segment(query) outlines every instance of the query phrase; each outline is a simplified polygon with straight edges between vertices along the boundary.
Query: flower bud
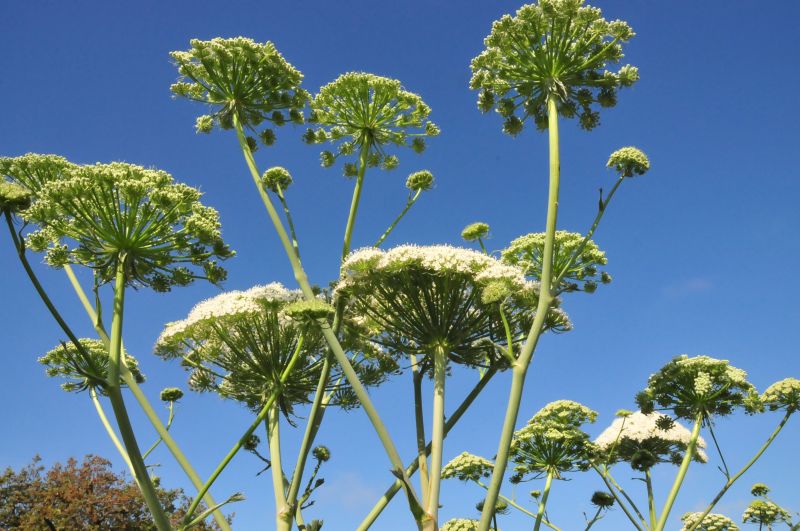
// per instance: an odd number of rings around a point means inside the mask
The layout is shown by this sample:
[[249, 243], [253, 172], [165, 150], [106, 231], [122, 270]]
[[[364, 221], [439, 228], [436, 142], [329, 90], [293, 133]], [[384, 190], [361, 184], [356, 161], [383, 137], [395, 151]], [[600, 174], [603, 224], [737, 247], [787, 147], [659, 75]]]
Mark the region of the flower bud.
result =
[[595, 491], [591, 498], [591, 503], [597, 507], [606, 509], [612, 507], [615, 501], [614, 496], [610, 493], [603, 491]]
[[425, 140], [420, 137], [415, 137], [411, 143], [411, 148], [417, 153], [423, 153], [426, 147]]
[[481, 222], [477, 222], [467, 226], [462, 230], [461, 237], [466, 241], [476, 241], [482, 238], [486, 237], [489, 231], [489, 225], [485, 223]]
[[261, 142], [266, 146], [272, 146], [276, 140], [276, 136], [273, 130], [269, 129], [264, 129], [259, 135]]
[[345, 163], [343, 167], [343, 175], [346, 177], [356, 177], [358, 174], [358, 169], [355, 163]]
[[211, 132], [214, 124], [212, 116], [208, 115], [202, 115], [197, 118], [196, 123], [196, 133], [203, 133], [207, 134]]
[[381, 164], [381, 168], [385, 170], [392, 170], [396, 168], [399, 164], [399, 160], [397, 156], [393, 155], [389, 155], [384, 158]]
[[523, 127], [523, 123], [519, 117], [512, 115], [507, 118], [504, 122], [503, 127], [503, 131], [508, 134], [512, 136], [517, 136], [522, 131]]
[[313, 448], [312, 454], [314, 458], [321, 462], [327, 462], [331, 457], [329, 449], [325, 446], [321, 445]]
[[276, 166], [265, 171], [262, 177], [262, 185], [266, 188], [276, 193], [280, 190], [285, 191], [293, 181], [291, 175], [284, 167]]
[[248, 451], [255, 451], [260, 443], [260, 439], [256, 434], [251, 434], [245, 441], [243, 444], [243, 448]]
[[409, 175], [409, 176], [406, 182], [406, 186], [409, 190], [416, 191], [420, 190], [425, 191], [431, 189], [433, 185], [434, 178], [431, 172], [427, 170], [420, 170]]
[[248, 147], [251, 152], [256, 152], [258, 148], [258, 144], [256, 140], [256, 139], [251, 136], [247, 136], [246, 141]]
[[318, 299], [309, 301], [303, 300], [291, 303], [284, 308], [284, 312], [291, 318], [298, 321], [314, 321], [331, 317], [335, 311], [331, 305]]
[[162, 390], [160, 394], [160, 399], [165, 402], [174, 402], [181, 399], [184, 395], [183, 391], [178, 388], [170, 387]]
[[12, 213], [16, 213], [26, 209], [30, 206], [32, 194], [29, 190], [17, 184], [0, 179], [0, 211], [8, 211]]
[[642, 175], [648, 171], [650, 167], [649, 159], [642, 151], [634, 147], [624, 147], [611, 154], [606, 166], [614, 169], [623, 177], [632, 177], [635, 175]]
[[766, 496], [770, 491], [769, 487], [765, 484], [761, 483], [755, 483], [751, 488], [751, 493], [753, 496], [760, 497]]
[[324, 151], [320, 153], [321, 167], [331, 167], [335, 161], [335, 157], [332, 152], [328, 151]]

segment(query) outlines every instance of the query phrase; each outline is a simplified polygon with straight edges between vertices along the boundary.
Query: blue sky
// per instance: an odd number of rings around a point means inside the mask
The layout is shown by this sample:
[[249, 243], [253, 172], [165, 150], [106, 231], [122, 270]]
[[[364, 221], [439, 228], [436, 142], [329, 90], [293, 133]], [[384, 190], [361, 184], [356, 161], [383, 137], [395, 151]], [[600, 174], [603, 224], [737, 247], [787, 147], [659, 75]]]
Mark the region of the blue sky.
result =
[[[792, 93], [797, 85], [795, 22], [800, 14], [797, 3], [714, 2], [597, 2], [608, 18], [625, 18], [638, 34], [627, 47], [625, 61], [640, 67], [641, 82], [620, 94], [618, 107], [602, 112], [601, 126], [589, 134], [563, 122], [560, 228], [584, 231], [595, 214], [598, 188], [611, 186], [614, 176], [603, 167], [609, 152], [633, 144], [649, 153], [652, 172], [623, 184], [595, 239], [607, 253], [614, 282], [593, 295], [574, 295], [564, 301], [576, 330], [541, 342], [526, 387], [520, 423], [552, 399], [580, 400], [601, 413], [594, 435], [607, 425], [618, 408], [628, 408], [650, 374], [677, 353], [704, 354], [732, 360], [761, 389], [781, 378], [800, 375], [797, 353], [800, 288], [792, 272], [799, 260], [800, 191], [795, 162], [800, 114]], [[0, 127], [0, 154], [57, 153], [79, 163], [119, 160], [161, 168], [206, 192], [205, 201], [220, 210], [226, 239], [236, 251], [226, 290], [278, 280], [292, 286], [290, 268], [268, 224], [231, 134], [195, 135], [192, 125], [200, 107], [171, 99], [168, 87], [177, 77], [167, 52], [186, 48], [189, 38], [244, 36], [272, 42], [305, 76], [304, 87], [313, 92], [345, 71], [359, 70], [397, 78], [427, 102], [442, 133], [422, 156], [406, 153], [397, 171], [368, 173], [354, 244], [371, 244], [404, 204], [406, 174], [428, 168], [438, 180], [387, 243], [456, 243], [462, 226], [480, 219], [492, 225], [491, 249], [498, 250], [519, 234], [543, 230], [547, 179], [547, 137], [529, 129], [515, 140], [501, 133], [499, 117], [479, 114], [468, 86], [470, 59], [479, 53], [492, 21], [520, 6], [512, 2], [243, 2], [48, 2], [3, 2], [0, 16], [6, 22], [0, 36], [0, 94], [5, 102]], [[65, 395], [34, 360], [63, 338], [17, 264], [7, 235], [0, 235], [0, 317], [5, 378], [0, 390], [0, 466], [23, 466], [38, 452], [48, 463], [89, 452], [118, 460], [85, 395]], [[286, 165], [296, 178], [289, 192], [310, 278], [321, 285], [335, 277], [352, 184], [335, 169], [319, 168], [317, 147], [300, 142], [301, 128], [278, 130], [278, 144], [257, 154], [261, 166]], [[322, 469], [326, 482], [308, 516], [325, 519], [327, 530], [352, 530], [390, 481], [387, 461], [362, 411], [330, 414], [317, 440], [329, 446], [334, 458]], [[154, 400], [162, 387], [186, 384], [181, 369], [150, 354], [163, 323], [182, 317], [197, 301], [217, 293], [214, 287], [199, 284], [164, 295], [141, 291], [129, 295], [125, 341], [149, 377], [146, 390]], [[179, 406], [173, 433], [204, 476], [250, 422], [244, 408], [206, 395], [186, 397]], [[754, 481], [770, 483], [776, 500], [800, 509], [796, 448], [800, 442], [800, 419], [793, 419], [768, 453], [718, 507], [738, 520]], [[498, 377], [446, 442], [445, 461], [464, 450], [488, 456], [494, 453], [510, 380]], [[236, 506], [236, 529], [270, 529], [273, 497], [267, 476], [254, 477], [260, 463], [248, 454], [239, 456], [213, 489], [219, 499], [243, 489], [249, 500]], [[410, 377], [399, 377], [372, 393], [404, 456], [412, 456], [414, 443]], [[731, 463], [744, 463], [778, 419], [774, 413], [752, 418], [737, 415], [719, 422], [719, 433]], [[600, 479], [588, 475], [555, 485], [548, 513], [564, 530], [578, 529]], [[699, 509], [723, 481], [715, 462], [692, 468], [674, 513]], [[61, 273], [37, 266], [45, 285], [78, 332], [90, 336], [91, 329]], [[444, 485], [442, 517], [475, 517], [478, 488], [449, 482]], [[375, 529], [404, 530], [412, 527], [402, 500], [395, 501]], [[163, 449], [155, 456], [165, 485], [188, 486]], [[448, 404], [457, 404], [477, 375], [457, 370], [448, 389]], [[616, 473], [641, 500], [642, 487], [623, 466]], [[674, 468], [661, 467], [657, 493], [663, 501]], [[527, 520], [511, 514], [501, 522], [504, 529], [530, 528]], [[597, 528], [618, 530], [624, 523], [616, 509]], [[153, 436], [144, 418], [133, 413], [144, 446]], [[299, 430], [285, 430], [286, 454], [298, 445]]]

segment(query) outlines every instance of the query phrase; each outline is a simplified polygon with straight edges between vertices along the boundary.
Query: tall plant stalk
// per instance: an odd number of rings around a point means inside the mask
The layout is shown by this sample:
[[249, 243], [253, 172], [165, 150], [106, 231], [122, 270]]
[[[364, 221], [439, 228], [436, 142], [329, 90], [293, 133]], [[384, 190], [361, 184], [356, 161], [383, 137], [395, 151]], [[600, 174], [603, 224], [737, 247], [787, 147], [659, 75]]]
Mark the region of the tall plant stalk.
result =
[[171, 531], [171, 526], [169, 520], [160, 504], [156, 490], [150, 478], [135, 437], [120, 389], [120, 376], [122, 352], [122, 333], [124, 310], [125, 276], [124, 263], [125, 257], [123, 253], [117, 264], [114, 291], [113, 312], [109, 351], [110, 362], [108, 372], [107, 390], [118, 425], [121, 437], [128, 455], [134, 472], [134, 476], [150, 512], [159, 531]]
[[552, 290], [553, 272], [553, 255], [558, 209], [560, 174], [558, 116], [556, 96], [551, 94], [548, 98], [549, 165], [549, 188], [543, 261], [539, 299], [535, 317], [530, 331], [517, 359], [512, 368], [512, 382], [492, 477], [484, 503], [478, 531], [488, 531], [508, 463], [511, 441], [518, 416], [525, 380], [535, 349], [544, 327], [545, 319], [554, 298]]
[[651, 529], [655, 529], [657, 522], [657, 516], [656, 512], [653, 488], [651, 475], [649, 467], [645, 472], [645, 480], [647, 489], [648, 499], [648, 507], [650, 522]]
[[696, 452], [697, 444], [703, 420], [702, 414], [698, 414], [695, 419], [689, 442], [687, 446], [685, 454], [680, 466], [677, 474], [662, 510], [659, 518], [654, 528], [654, 531], [664, 531], [668, 518], [692, 460]]
[[442, 466], [444, 431], [444, 408], [447, 359], [446, 347], [440, 346], [435, 349], [434, 356], [434, 389], [432, 419], [431, 456], [427, 505], [426, 511], [431, 519], [424, 529], [431, 530], [438, 529], [438, 513]]
[[[122, 379], [133, 394], [137, 402], [149, 421], [165, 444], [175, 460], [179, 465], [193, 485], [199, 491], [203, 489], [203, 482], [198, 474], [165, 426], [125, 364], [124, 357], [120, 368]], [[64, 265], [65, 272], [76, 294], [102, 342], [108, 347], [110, 343], [110, 339], [99, 315], [90, 302], [87, 295], [70, 265]], [[222, 531], [231, 531], [231, 526], [221, 511], [217, 508], [212, 513], [213, 518]], [[210, 507], [220, 507], [210, 493], [206, 491], [202, 496], [203, 501]]]
[[[287, 531], [291, 528], [292, 514], [287, 504], [281, 453], [279, 411], [276, 403], [273, 401], [265, 422], [268, 438], [268, 442], [270, 453], [270, 469], [273, 486], [276, 510], [276, 528], [280, 531]], [[289, 518], [288, 523], [285, 516], [288, 512]]]
[[536, 518], [534, 526], [534, 531], [539, 531], [541, 526], [542, 521], [544, 516], [549, 495], [552, 484], [553, 476], [553, 472], [548, 472], [546, 479], [545, 485], [543, 490], [541, 500], [538, 507]]
[[[330, 324], [324, 319], [320, 319], [319, 325], [325, 339], [341, 367], [346, 379], [353, 389], [378, 436], [393, 467], [393, 472], [401, 477], [409, 499], [410, 507], [418, 523], [422, 515], [419, 500], [405, 473], [405, 467], [387, 429], [349, 361]], [[295, 279], [307, 300], [312, 301], [316, 299], [304, 269], [294, 253], [292, 244], [276, 210], [269, 197], [260, 185], [260, 175], [245, 135], [238, 115], [234, 113], [233, 120], [240, 146], [254, 182], [290, 262]]]

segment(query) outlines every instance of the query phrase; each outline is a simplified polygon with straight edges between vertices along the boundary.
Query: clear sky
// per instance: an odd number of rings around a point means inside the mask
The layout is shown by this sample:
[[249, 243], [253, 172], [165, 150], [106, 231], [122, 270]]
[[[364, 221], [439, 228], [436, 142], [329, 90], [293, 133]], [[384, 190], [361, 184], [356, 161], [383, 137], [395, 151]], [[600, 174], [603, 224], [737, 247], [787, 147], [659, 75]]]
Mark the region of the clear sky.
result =
[[[593, 435], [610, 423], [617, 408], [629, 408], [648, 376], [677, 353], [704, 354], [727, 359], [747, 371], [760, 389], [785, 376], [799, 376], [797, 282], [800, 183], [796, 168], [800, 108], [796, 104], [798, 3], [597, 1], [607, 17], [627, 20], [638, 34], [626, 48], [625, 61], [640, 67], [641, 82], [620, 94], [618, 107], [602, 112], [601, 127], [587, 134], [573, 122], [563, 123], [561, 228], [585, 232], [595, 213], [598, 187], [610, 187], [614, 177], [603, 165], [616, 148], [634, 144], [649, 153], [653, 171], [622, 186], [595, 239], [607, 253], [614, 282], [591, 296], [578, 294], [564, 300], [576, 330], [541, 342], [525, 389], [520, 424], [548, 401], [575, 399], [601, 412]], [[311, 93], [343, 72], [357, 70], [398, 78], [427, 102], [442, 133], [421, 157], [407, 152], [395, 173], [371, 171], [367, 178], [354, 244], [371, 244], [404, 204], [406, 174], [427, 167], [438, 180], [387, 243], [458, 243], [461, 227], [478, 219], [492, 224], [491, 249], [499, 250], [517, 235], [543, 230], [547, 178], [547, 137], [530, 129], [515, 140], [503, 134], [497, 115], [480, 115], [468, 87], [470, 59], [479, 53], [492, 21], [520, 6], [513, 2], [371, 2], [350, 0], [338, 2], [3, 2], [0, 6], [0, 93], [4, 102], [0, 130], [0, 154], [57, 153], [77, 163], [118, 160], [161, 168], [206, 192], [205, 201], [220, 210], [226, 239], [236, 251], [226, 290], [279, 280], [293, 287], [289, 266], [255, 194], [232, 133], [196, 136], [192, 124], [202, 108], [170, 98], [169, 85], [177, 78], [167, 52], [187, 48], [189, 38], [245, 36], [271, 42], [306, 76], [304, 85]], [[0, 466], [21, 467], [37, 453], [48, 463], [91, 452], [110, 457], [123, 468], [85, 395], [65, 395], [35, 361], [62, 338], [13, 256], [8, 234], [0, 234], [0, 324], [4, 376], [0, 391]], [[257, 154], [261, 166], [286, 165], [296, 180], [289, 192], [311, 280], [323, 285], [335, 277], [352, 184], [337, 170], [318, 167], [318, 148], [300, 142], [301, 128], [278, 130], [278, 144]], [[321, 473], [327, 479], [307, 517], [325, 519], [325, 530], [352, 530], [391, 480], [386, 459], [362, 410], [329, 414], [318, 437], [334, 456]], [[200, 283], [165, 296], [142, 290], [128, 296], [125, 342], [149, 378], [145, 388], [154, 401], [163, 386], [186, 386], [183, 370], [150, 354], [163, 323], [183, 317], [196, 302], [217, 292]], [[173, 434], [205, 476], [250, 422], [248, 411], [209, 395], [188, 395], [179, 405]], [[768, 453], [728, 495], [718, 509], [739, 520], [754, 481], [770, 483], [775, 499], [800, 510], [799, 419], [793, 419]], [[272, 487], [253, 455], [239, 455], [212, 490], [219, 499], [242, 489], [249, 499], [236, 506], [236, 529], [257, 530], [272, 527]], [[510, 381], [505, 375], [495, 380], [446, 442], [445, 461], [465, 450], [490, 457], [494, 454]], [[412, 456], [414, 443], [410, 377], [404, 374], [372, 393], [404, 456]], [[738, 415], [720, 422], [718, 430], [731, 467], [746, 461], [779, 418], [775, 413], [753, 418]], [[581, 529], [590, 494], [603, 485], [589, 474], [554, 486], [548, 513], [563, 530]], [[708, 465], [692, 467], [674, 514], [701, 508], [723, 482], [714, 458]], [[37, 270], [62, 311], [83, 336], [92, 331], [61, 273], [39, 265]], [[479, 488], [448, 481], [444, 484], [442, 517], [475, 517]], [[414, 527], [400, 498], [379, 521], [376, 530], [405, 530]], [[165, 486], [188, 486], [163, 447], [156, 456]], [[475, 380], [475, 374], [457, 370], [447, 391], [452, 408]], [[663, 500], [675, 468], [663, 465], [656, 473], [659, 500]], [[642, 501], [643, 488], [624, 465], [616, 473]], [[513, 514], [501, 519], [503, 530], [531, 528], [531, 522]], [[143, 446], [154, 436], [129, 399]], [[288, 429], [284, 439], [285, 453], [293, 457], [301, 429]], [[598, 529], [623, 529], [620, 510], [613, 510]], [[524, 484], [517, 493], [522, 500], [538, 485]]]

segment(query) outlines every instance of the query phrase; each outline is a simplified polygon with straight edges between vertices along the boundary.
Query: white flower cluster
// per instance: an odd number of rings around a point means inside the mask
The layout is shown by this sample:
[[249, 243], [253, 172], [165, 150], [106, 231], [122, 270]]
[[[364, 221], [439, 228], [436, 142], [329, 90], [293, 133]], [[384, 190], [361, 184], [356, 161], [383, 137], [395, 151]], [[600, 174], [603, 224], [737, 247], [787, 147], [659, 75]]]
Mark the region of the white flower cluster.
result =
[[792, 518], [790, 513], [773, 502], [766, 500], [753, 500], [743, 513], [742, 520], [745, 523], [751, 523], [769, 526], [770, 530], [773, 524], [780, 523], [785, 523], [790, 526], [792, 525]]
[[396, 270], [410, 265], [437, 273], [450, 272], [475, 275], [476, 282], [484, 284], [494, 281], [504, 281], [521, 290], [530, 289], [538, 289], [538, 284], [525, 279], [524, 272], [520, 268], [504, 264], [492, 257], [474, 250], [446, 245], [419, 246], [407, 244], [385, 251], [373, 248], [366, 248], [355, 251], [348, 256], [342, 265], [342, 281], [337, 288], [341, 288], [348, 284], [348, 279], [364, 270], [375, 271]]
[[[692, 432], [675, 420], [669, 429], [663, 431], [656, 423], [663, 415], [659, 413], [644, 414], [638, 411], [623, 418], [618, 418], [595, 439], [594, 443], [602, 450], [608, 450], [625, 439], [640, 443], [645, 441], [657, 439], [684, 447], [688, 446]], [[703, 462], [707, 462], [707, 456], [703, 450], [706, 446], [704, 439], [700, 437], [697, 444], [697, 458]]]
[[[712, 513], [705, 516], [700, 524], [693, 528], [696, 531], [738, 531], [739, 527], [729, 518], [721, 514], [716, 514]], [[686, 531], [696, 524], [702, 515], [702, 512], [693, 512], [685, 514], [680, 518], [684, 524], [680, 531]]]
[[168, 323], [159, 337], [156, 344], [166, 343], [169, 339], [198, 323], [218, 317], [262, 312], [264, 303], [289, 303], [302, 299], [302, 292], [298, 290], [289, 290], [280, 283], [274, 282], [266, 285], [257, 285], [245, 291], [236, 290], [224, 293], [202, 301], [193, 307], [186, 318], [182, 320]]
[[[440, 531], [477, 531], [479, 522], [478, 520], [455, 518], [446, 522], [440, 527]], [[496, 531], [492, 527], [490, 531]]]
[[454, 458], [442, 468], [441, 475], [442, 479], [456, 478], [462, 481], [476, 481], [483, 477], [488, 477], [492, 472], [494, 465], [490, 460], [465, 452], [464, 452]]

